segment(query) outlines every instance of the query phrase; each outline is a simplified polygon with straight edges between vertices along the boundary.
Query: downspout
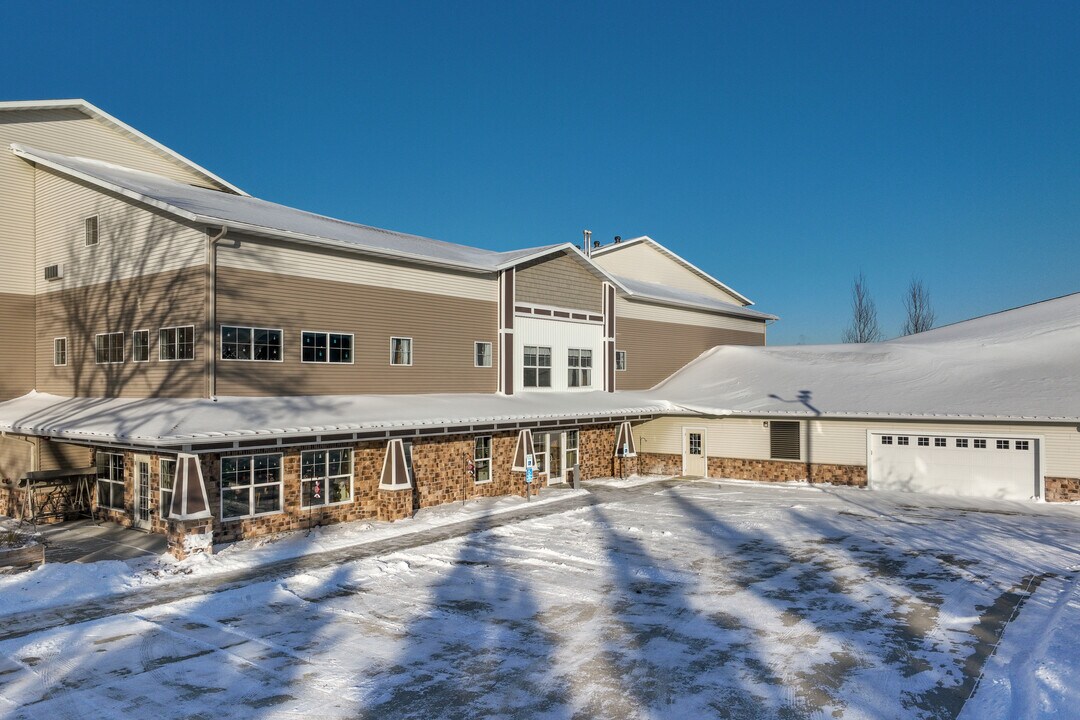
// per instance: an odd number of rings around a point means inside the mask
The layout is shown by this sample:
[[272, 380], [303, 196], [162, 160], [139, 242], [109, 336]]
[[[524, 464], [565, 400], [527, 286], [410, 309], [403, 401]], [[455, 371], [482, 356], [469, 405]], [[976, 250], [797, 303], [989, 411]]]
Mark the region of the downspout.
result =
[[217, 242], [223, 238], [228, 230], [228, 226], [223, 224], [218, 235], [208, 237], [207, 254], [207, 285], [208, 291], [206, 324], [205, 335], [208, 339], [208, 395], [209, 399], [216, 402], [216, 363], [217, 349], [216, 326], [216, 258]]

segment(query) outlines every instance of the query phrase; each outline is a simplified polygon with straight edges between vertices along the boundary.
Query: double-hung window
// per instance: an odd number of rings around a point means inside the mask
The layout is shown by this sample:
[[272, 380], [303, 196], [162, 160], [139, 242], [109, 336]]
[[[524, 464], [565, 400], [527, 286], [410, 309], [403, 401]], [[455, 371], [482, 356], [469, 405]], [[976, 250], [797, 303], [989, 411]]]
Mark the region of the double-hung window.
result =
[[618, 371], [627, 371], [627, 352], [624, 350], [615, 350], [615, 369]]
[[159, 359], [164, 361], [181, 360], [194, 360], [194, 326], [182, 326], [178, 327], [160, 328], [159, 333]]
[[95, 338], [95, 360], [96, 364], [106, 364], [123, 363], [124, 359], [124, 332], [116, 332], [114, 333], [107, 333], [97, 334]]
[[147, 362], [149, 359], [149, 331], [145, 330], [133, 331], [132, 338], [133, 342], [132, 349], [132, 360], [135, 362]]
[[302, 362], [311, 363], [336, 363], [349, 364], [353, 362], [353, 334], [304, 331], [302, 335]]
[[97, 502], [99, 506], [116, 509], [124, 510], [125, 494], [124, 459], [123, 454], [102, 452], [98, 451], [96, 455], [97, 479]]
[[551, 388], [551, 348], [539, 346], [525, 346], [523, 357], [523, 387]]
[[486, 483], [492, 481], [492, 474], [491, 465], [492, 453], [491, 436], [475, 437], [474, 446], [474, 479], [477, 484]]
[[54, 338], [54, 366], [67, 366], [67, 337]]
[[588, 349], [568, 349], [568, 387], [591, 387], [592, 354], [592, 350]]
[[391, 337], [391, 365], [404, 366], [411, 366], [413, 362], [412, 349], [412, 339], [403, 337]]
[[222, 325], [221, 330], [221, 340], [220, 357], [224, 360], [249, 360], [278, 362], [282, 360], [282, 331], [278, 329], [255, 328], [251, 327], [227, 326]]
[[492, 342], [475, 341], [474, 363], [475, 367], [492, 367]]
[[93, 246], [98, 244], [99, 233], [98, 228], [98, 216], [91, 216], [84, 219], [84, 242], [85, 246]]
[[159, 514], [162, 519], [166, 519], [169, 517], [172, 501], [177, 461], [174, 459], [167, 459], [161, 458], [159, 464], [159, 483], [160, 491]]
[[302, 452], [301, 457], [301, 505], [305, 508], [351, 502], [353, 493], [352, 451], [348, 448]]
[[572, 469], [578, 462], [578, 445], [579, 439], [577, 430], [566, 431], [565, 452], [565, 463], [567, 469]]
[[223, 519], [255, 516], [278, 512], [282, 510], [282, 478], [280, 453], [221, 457], [221, 511]]

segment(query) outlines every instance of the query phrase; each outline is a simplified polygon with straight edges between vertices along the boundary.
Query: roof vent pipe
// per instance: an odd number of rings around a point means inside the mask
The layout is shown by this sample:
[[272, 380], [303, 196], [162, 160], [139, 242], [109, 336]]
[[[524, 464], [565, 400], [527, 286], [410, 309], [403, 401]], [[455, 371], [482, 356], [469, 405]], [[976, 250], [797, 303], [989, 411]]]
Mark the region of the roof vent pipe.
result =
[[587, 257], [591, 257], [591, 250], [593, 246], [591, 239], [592, 231], [587, 229], [583, 230], [584, 242], [584, 253]]
[[616, 244], [621, 243], [622, 239], [621, 236], [617, 235], [615, 236], [614, 237], [614, 243]]

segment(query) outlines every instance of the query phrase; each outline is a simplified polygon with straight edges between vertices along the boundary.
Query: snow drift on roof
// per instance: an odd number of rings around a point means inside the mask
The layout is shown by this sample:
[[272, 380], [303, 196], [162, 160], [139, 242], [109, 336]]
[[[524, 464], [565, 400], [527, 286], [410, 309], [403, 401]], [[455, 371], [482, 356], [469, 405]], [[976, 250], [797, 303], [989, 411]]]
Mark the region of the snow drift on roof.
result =
[[622, 276], [613, 276], [631, 292], [633, 296], [662, 302], [695, 307], [737, 316], [763, 320], [777, 320], [776, 316], [712, 298], [702, 294], [658, 284], [646, 282]]

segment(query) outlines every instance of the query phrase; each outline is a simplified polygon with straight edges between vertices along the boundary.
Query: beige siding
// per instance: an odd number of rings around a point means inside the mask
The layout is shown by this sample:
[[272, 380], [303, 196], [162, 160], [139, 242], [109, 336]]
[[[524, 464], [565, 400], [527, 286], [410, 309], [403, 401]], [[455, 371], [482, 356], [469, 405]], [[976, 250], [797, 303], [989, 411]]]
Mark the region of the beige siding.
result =
[[34, 357], [35, 299], [33, 295], [0, 293], [0, 401], [20, 396], [34, 389]]
[[494, 302], [498, 301], [498, 280], [495, 274], [480, 275], [449, 270], [436, 269], [392, 260], [363, 258], [351, 253], [326, 249], [314, 250], [292, 244], [266, 239], [253, 238], [230, 233], [228, 238], [218, 244], [218, 266], [275, 273], [313, 280], [385, 287], [408, 291], [420, 289], [427, 293]]
[[92, 465], [92, 454], [90, 448], [62, 442], [52, 441], [45, 438], [40, 440], [38, 469], [44, 471], [62, 469], [80, 468]]
[[[174, 270], [206, 264], [206, 229], [176, 219], [161, 212], [140, 206], [128, 200], [46, 170], [38, 170], [36, 186], [37, 221], [36, 228], [37, 243], [36, 282], [39, 294], [137, 277], [149, 273]], [[99, 244], [89, 247], [85, 245], [85, 218], [98, 216]], [[44, 267], [62, 263], [64, 275], [61, 280], [44, 280]]]
[[588, 311], [598, 313], [603, 311], [602, 281], [579, 262], [566, 253], [519, 266], [516, 270], [516, 302], [523, 303]]
[[7, 437], [0, 437], [0, 482], [13, 482], [25, 476], [32, 468], [31, 460], [33, 448], [30, 444], [12, 436]]
[[[1080, 434], [1074, 425], [1035, 425], [992, 423], [904, 422], [890, 421], [827, 420], [813, 422], [810, 438], [812, 462], [817, 463], [866, 466], [866, 433], [895, 430], [900, 433], [934, 435], [978, 434], [1044, 438], [1045, 476], [1080, 478]], [[686, 425], [701, 425], [708, 428], [708, 456], [750, 459], [769, 459], [769, 429], [762, 419], [730, 418], [711, 420], [703, 420], [666, 417], [645, 423], [637, 433], [649, 439], [642, 443], [642, 452], [681, 454], [681, 426]], [[804, 424], [801, 436], [801, 460], [806, 461], [806, 433]]]
[[628, 299], [620, 296], [616, 303], [617, 315], [618, 319], [629, 318], [669, 323], [675, 323], [722, 329], [759, 333], [764, 337], [766, 326], [764, 321], [730, 316], [711, 312], [672, 307], [647, 301]]
[[616, 327], [616, 350], [626, 351], [627, 367], [626, 371], [616, 371], [616, 388], [620, 390], [638, 390], [650, 388], [668, 377], [707, 350], [718, 345], [730, 344], [745, 345], [764, 345], [764, 334], [760, 332], [619, 317]]
[[[225, 395], [495, 392], [497, 388], [498, 349], [497, 302], [381, 287], [222, 267], [218, 271], [217, 324], [283, 329], [283, 362], [217, 361], [217, 393]], [[354, 364], [301, 363], [301, 330], [354, 333]], [[413, 365], [409, 367], [390, 365], [390, 336], [413, 338]], [[474, 368], [474, 341], [491, 341], [496, 356], [491, 368]]]
[[[144, 397], [149, 396], [196, 397], [205, 395], [206, 354], [203, 341], [205, 318], [205, 265], [182, 270], [147, 274], [136, 278], [79, 287], [38, 296], [37, 333], [37, 390], [61, 395]], [[195, 326], [195, 359], [191, 361], [158, 361], [158, 328], [184, 325]], [[124, 332], [124, 362], [120, 364], [96, 365], [94, 350], [95, 334], [105, 332]], [[148, 330], [150, 337], [150, 361], [141, 363], [131, 362], [132, 334], [136, 330]], [[62, 368], [53, 366], [53, 339], [57, 337], [68, 337], [68, 364]]]
[[715, 285], [652, 246], [644, 242], [640, 242], [593, 257], [594, 262], [612, 274], [694, 292], [742, 307], [744, 303], [730, 293]]

